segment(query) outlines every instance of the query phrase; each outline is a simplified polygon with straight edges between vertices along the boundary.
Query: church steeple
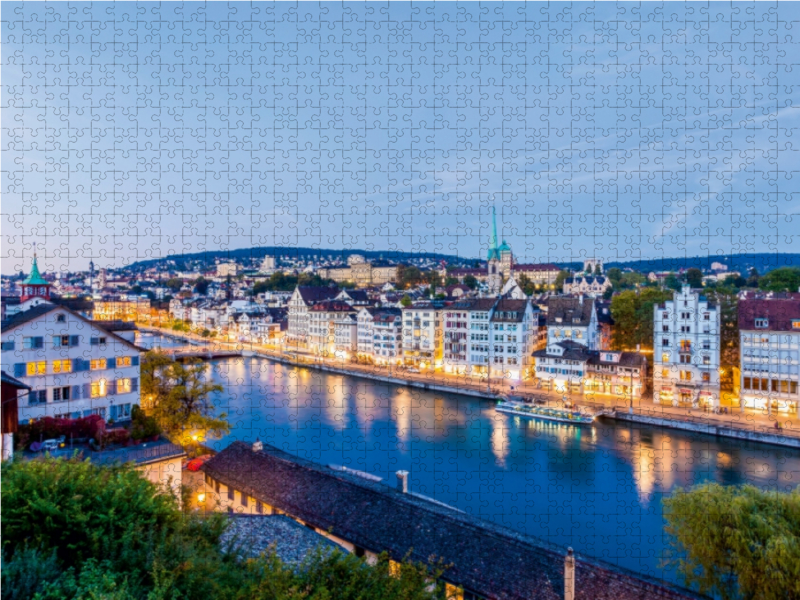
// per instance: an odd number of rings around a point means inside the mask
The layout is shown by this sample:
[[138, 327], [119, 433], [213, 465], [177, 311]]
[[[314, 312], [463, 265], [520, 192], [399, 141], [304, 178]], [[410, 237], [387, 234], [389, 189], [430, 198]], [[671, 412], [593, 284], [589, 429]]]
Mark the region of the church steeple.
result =
[[492, 210], [492, 233], [490, 239], [490, 243], [487, 260], [492, 260], [494, 259], [499, 260], [500, 258], [497, 245], [497, 237], [496, 218], [495, 209], [493, 205]]
[[33, 262], [29, 276], [22, 282], [22, 292], [21, 301], [25, 301], [31, 298], [38, 297], [49, 300], [50, 294], [50, 285], [42, 276], [39, 271], [36, 253], [34, 253]]

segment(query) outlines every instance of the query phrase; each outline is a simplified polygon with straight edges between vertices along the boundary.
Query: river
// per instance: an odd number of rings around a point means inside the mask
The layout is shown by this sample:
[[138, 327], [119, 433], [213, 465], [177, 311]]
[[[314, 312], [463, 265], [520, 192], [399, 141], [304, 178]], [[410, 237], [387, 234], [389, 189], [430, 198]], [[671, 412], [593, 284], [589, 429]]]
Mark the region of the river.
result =
[[[344, 465], [383, 477], [393, 486], [395, 470], [409, 470], [411, 489], [471, 513], [591, 556], [600, 557], [633, 570], [674, 581], [675, 573], [659, 566], [667, 544], [661, 498], [678, 486], [687, 487], [707, 480], [727, 484], [751, 483], [765, 488], [789, 490], [800, 484], [800, 451], [606, 420], [587, 426], [573, 426], [522, 419], [494, 411], [493, 403], [467, 396], [431, 392], [279, 364], [263, 359], [231, 359], [209, 362], [209, 376], [226, 388], [214, 398], [217, 409], [228, 413], [232, 428], [230, 435], [208, 444], [219, 449], [237, 439], [249, 442], [257, 439], [318, 463]], [[145, 334], [141, 343], [153, 345]]]

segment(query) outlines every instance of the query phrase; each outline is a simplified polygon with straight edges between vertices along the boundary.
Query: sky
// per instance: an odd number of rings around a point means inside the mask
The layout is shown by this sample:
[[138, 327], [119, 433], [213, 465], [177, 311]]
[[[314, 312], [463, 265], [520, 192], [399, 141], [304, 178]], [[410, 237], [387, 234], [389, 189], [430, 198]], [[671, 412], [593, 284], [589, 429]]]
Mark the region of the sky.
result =
[[519, 262], [560, 262], [595, 256], [610, 260], [797, 250], [800, 209], [798, 114], [800, 86], [800, 6], [796, 3], [324, 3], [1, 3], [2, 28], [2, 273], [27, 270], [35, 247], [43, 271], [112, 267], [183, 252], [269, 246], [431, 251], [485, 258], [493, 206], [497, 213], [499, 238], [507, 240]]

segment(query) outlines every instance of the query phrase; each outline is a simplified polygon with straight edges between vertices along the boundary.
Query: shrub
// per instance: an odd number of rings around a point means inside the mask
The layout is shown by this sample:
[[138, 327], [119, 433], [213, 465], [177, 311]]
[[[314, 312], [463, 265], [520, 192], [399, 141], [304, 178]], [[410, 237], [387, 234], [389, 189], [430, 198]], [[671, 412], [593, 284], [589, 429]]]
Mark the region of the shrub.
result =
[[20, 600], [33, 597], [37, 592], [41, 592], [48, 582], [55, 580], [62, 574], [54, 551], [48, 554], [43, 553], [37, 549], [21, 546], [8, 559], [4, 551], [0, 573], [2, 581], [1, 590], [2, 600]]

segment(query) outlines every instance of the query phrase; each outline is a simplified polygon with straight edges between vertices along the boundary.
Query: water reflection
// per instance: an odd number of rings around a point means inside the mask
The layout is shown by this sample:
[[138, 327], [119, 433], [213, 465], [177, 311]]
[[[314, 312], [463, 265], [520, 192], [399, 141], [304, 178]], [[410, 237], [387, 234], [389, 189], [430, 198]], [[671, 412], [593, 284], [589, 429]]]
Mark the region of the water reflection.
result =
[[221, 448], [234, 439], [260, 439], [292, 453], [325, 464], [341, 464], [381, 476], [392, 485], [396, 469], [410, 470], [410, 488], [466, 511], [584, 553], [607, 559], [642, 573], [674, 579], [674, 574], [660, 571], [659, 560], [664, 549], [662, 497], [677, 486], [687, 487], [707, 480], [730, 484], [749, 482], [763, 487], [792, 489], [800, 479], [800, 451], [791, 450], [599, 420], [590, 426], [548, 423], [497, 413], [491, 403], [470, 397], [434, 393], [273, 364], [257, 359], [214, 361], [211, 377], [227, 389], [215, 399], [220, 408], [238, 416], [230, 436], [214, 443]]

